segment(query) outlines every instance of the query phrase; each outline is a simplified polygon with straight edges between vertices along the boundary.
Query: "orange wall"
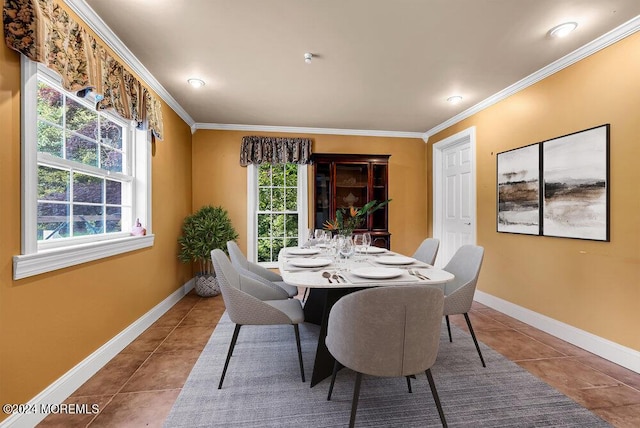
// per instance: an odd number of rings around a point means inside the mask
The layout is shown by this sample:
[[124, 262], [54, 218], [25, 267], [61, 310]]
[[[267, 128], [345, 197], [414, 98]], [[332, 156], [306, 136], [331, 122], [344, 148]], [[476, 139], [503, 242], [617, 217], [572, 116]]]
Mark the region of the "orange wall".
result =
[[[486, 255], [479, 283], [480, 290], [633, 349], [640, 350], [640, 213], [640, 32], [629, 37], [573, 65], [429, 138], [429, 146], [468, 127], [476, 126], [477, 150], [477, 213], [478, 242], [485, 247]], [[496, 153], [600, 125], [611, 123], [610, 150], [610, 208], [611, 242], [602, 242], [496, 233]], [[431, 167], [431, 150], [428, 150], [429, 163]]]
[[163, 105], [165, 139], [156, 143], [152, 163], [153, 190], [152, 194], [153, 228], [155, 243], [153, 247], [16, 281], [12, 279], [12, 257], [20, 253], [21, 210], [20, 205], [20, 56], [2, 43], [0, 50], [0, 194], [2, 199], [0, 213], [0, 403], [25, 403], [168, 296], [191, 278], [190, 267], [177, 262], [177, 241], [184, 216], [191, 212], [191, 130], [167, 105]]
[[[393, 199], [389, 206], [390, 231], [392, 248], [397, 251], [411, 254], [426, 236], [427, 228], [426, 156], [424, 140], [418, 139], [302, 134], [282, 134], [259, 132], [199, 130], [193, 135], [193, 209], [208, 204], [221, 205], [228, 210], [234, 226], [240, 235], [238, 241], [242, 249], [246, 252], [247, 224], [247, 170], [239, 165], [240, 145], [243, 136], [256, 135], [312, 138], [313, 142], [313, 153], [342, 153], [391, 154], [389, 161], [389, 197]], [[312, 177], [311, 166], [308, 177]]]

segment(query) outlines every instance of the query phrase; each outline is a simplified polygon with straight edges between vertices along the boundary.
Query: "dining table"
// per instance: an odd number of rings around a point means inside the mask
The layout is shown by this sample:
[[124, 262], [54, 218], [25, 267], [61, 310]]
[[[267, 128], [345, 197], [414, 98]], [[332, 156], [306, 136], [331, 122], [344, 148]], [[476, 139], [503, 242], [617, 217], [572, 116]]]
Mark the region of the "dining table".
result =
[[320, 329], [311, 379], [311, 388], [331, 375], [335, 361], [325, 344], [329, 314], [333, 305], [342, 297], [350, 293], [369, 287], [420, 285], [444, 288], [445, 284], [455, 278], [453, 274], [410, 257], [379, 247], [364, 247], [357, 249], [351, 257], [345, 258], [339, 257], [329, 246], [289, 247], [281, 249], [278, 256], [278, 268], [285, 283], [309, 289], [303, 308], [306, 322], [319, 325]]

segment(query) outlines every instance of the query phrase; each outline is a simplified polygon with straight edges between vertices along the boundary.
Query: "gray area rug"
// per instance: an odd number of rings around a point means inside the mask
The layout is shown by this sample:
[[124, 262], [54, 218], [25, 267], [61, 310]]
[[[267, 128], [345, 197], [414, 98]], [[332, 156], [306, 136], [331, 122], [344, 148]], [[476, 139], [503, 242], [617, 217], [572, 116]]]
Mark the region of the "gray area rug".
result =
[[[343, 427], [348, 425], [355, 375], [351, 370], [343, 369], [338, 374], [331, 402], [326, 400], [330, 379], [326, 379], [313, 388], [309, 387], [319, 327], [311, 324], [301, 324], [300, 330], [307, 383], [301, 383], [293, 327], [289, 326], [243, 326], [222, 389], [217, 388], [234, 326], [225, 313], [193, 369], [165, 423], [165, 427]], [[449, 342], [444, 324], [438, 357], [432, 371], [447, 421], [450, 427], [610, 427], [606, 422], [483, 344], [480, 344], [487, 366], [483, 369], [470, 335], [452, 325], [453, 343]], [[437, 427], [441, 425], [425, 374], [412, 381], [413, 393], [408, 394], [405, 378], [379, 378], [364, 375], [355, 426], [363, 427]]]

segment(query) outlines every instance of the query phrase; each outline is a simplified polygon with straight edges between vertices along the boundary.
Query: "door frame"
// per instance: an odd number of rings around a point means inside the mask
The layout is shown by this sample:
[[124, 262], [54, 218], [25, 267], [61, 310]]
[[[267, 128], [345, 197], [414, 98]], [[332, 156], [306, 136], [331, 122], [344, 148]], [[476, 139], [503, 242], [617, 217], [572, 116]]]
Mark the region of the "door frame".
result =
[[[432, 191], [433, 199], [432, 203], [433, 223], [433, 236], [438, 239], [443, 240], [444, 208], [443, 171], [442, 163], [443, 159], [443, 152], [447, 149], [459, 144], [469, 143], [470, 147], [471, 165], [471, 214], [473, 219], [472, 234], [472, 242], [477, 243], [477, 187], [476, 164], [476, 127], [473, 126], [437, 142], [432, 145], [433, 155], [433, 162], [432, 166], [433, 176]], [[443, 262], [439, 256], [437, 265], [444, 266], [448, 260]]]

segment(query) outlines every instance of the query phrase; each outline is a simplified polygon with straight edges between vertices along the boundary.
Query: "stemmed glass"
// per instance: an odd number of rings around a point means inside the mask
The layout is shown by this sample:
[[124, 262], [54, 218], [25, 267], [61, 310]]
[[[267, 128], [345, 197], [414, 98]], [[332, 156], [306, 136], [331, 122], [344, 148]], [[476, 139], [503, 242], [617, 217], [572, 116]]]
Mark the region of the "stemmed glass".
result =
[[372, 242], [372, 238], [370, 233], [368, 232], [364, 232], [366, 233], [363, 233], [364, 246], [365, 254], [368, 254], [369, 248]]
[[362, 253], [365, 247], [365, 239], [363, 234], [357, 234], [353, 236], [353, 244], [355, 248], [355, 252]]
[[352, 238], [349, 236], [345, 236], [338, 241], [339, 247], [339, 253], [344, 260], [345, 264], [345, 270], [349, 271], [348, 266], [348, 260], [353, 256], [355, 249]]

